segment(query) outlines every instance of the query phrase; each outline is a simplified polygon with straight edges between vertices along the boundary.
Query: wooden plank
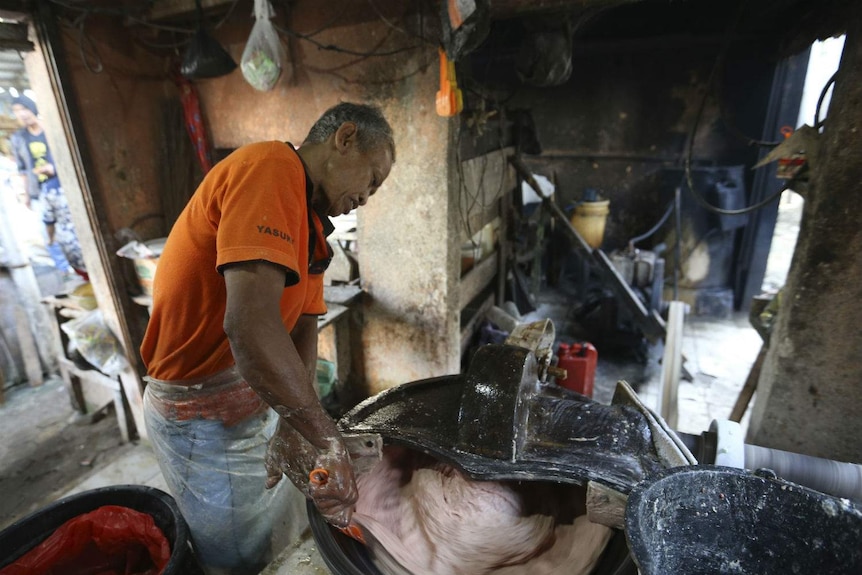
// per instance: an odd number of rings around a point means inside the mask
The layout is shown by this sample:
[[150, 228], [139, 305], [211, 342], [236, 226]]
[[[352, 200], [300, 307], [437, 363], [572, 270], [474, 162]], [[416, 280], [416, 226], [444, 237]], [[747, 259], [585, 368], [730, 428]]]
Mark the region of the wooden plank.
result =
[[597, 482], [589, 481], [587, 485], [586, 505], [588, 518], [591, 522], [617, 529], [625, 529], [625, 511], [627, 503], [627, 496], [611, 488]]
[[335, 286], [324, 286], [324, 300], [328, 303], [335, 303], [343, 305], [348, 305], [361, 295], [362, 290], [359, 286], [347, 285], [339, 285]]
[[[563, 231], [569, 236], [573, 243], [573, 247], [582, 254], [588, 256], [592, 255], [593, 249], [586, 241], [583, 237], [571, 224], [570, 220], [556, 204], [548, 198], [543, 198], [544, 205], [554, 217], [556, 217], [563, 225]], [[534, 190], [541, 194], [537, 183], [533, 180], [535, 185]]]
[[505, 293], [509, 259], [512, 248], [508, 239], [508, 216], [512, 203], [512, 194], [505, 194], [501, 200], [501, 213], [500, 226], [498, 232], [498, 252], [497, 301], [498, 305], [502, 305], [505, 300]]
[[459, 310], [463, 310], [481, 291], [485, 289], [494, 278], [498, 270], [498, 254], [496, 251], [484, 259], [475, 266], [462, 277], [459, 287]]
[[555, 217], [561, 222], [563, 229], [573, 241], [574, 247], [580, 252], [589, 256], [588, 260], [594, 263], [601, 273], [604, 283], [616, 293], [625, 306], [629, 308], [647, 338], [654, 342], [663, 338], [665, 334], [665, 327], [662, 319], [654, 310], [649, 312], [604, 252], [600, 249], [594, 249], [590, 247], [558, 206], [546, 198], [544, 203]]
[[14, 310], [16, 330], [18, 337], [19, 344], [29, 385], [34, 387], [41, 386], [44, 382], [41, 364], [36, 344], [30, 329], [29, 321], [26, 313], [21, 306], [16, 306]]
[[681, 372], [682, 360], [682, 347], [684, 323], [686, 304], [680, 301], [671, 301], [669, 307], [669, 315], [664, 352], [662, 361], [661, 388], [659, 396], [661, 405], [660, 413], [670, 427], [676, 429], [678, 422], [678, 389]]
[[626, 304], [634, 310], [637, 316], [644, 318], [652, 318], [650, 314], [643, 303], [637, 296], [604, 252], [600, 249], [593, 250], [593, 257], [598, 263], [604, 277], [610, 279], [609, 283], [611, 288], [626, 300]]
[[741, 390], [729, 417], [729, 421], [740, 422], [745, 412], [756, 389], [767, 351], [767, 344], [762, 344], [761, 348]]
[[[196, 9], [195, 0], [154, 0], [149, 15], [149, 20], [159, 20], [181, 16], [186, 16], [195, 13]], [[227, 5], [232, 3], [236, 0], [202, 0], [201, 4], [203, 11], [217, 7]]]
[[327, 313], [321, 316], [318, 316], [318, 330], [321, 330], [334, 322], [344, 314], [348, 312], [349, 307], [334, 303], [327, 302]]
[[108, 376], [95, 369], [83, 369], [67, 358], [60, 358], [61, 367], [71, 380], [76, 383], [81, 394], [81, 403], [84, 407], [83, 413], [95, 413], [103, 409], [108, 405], [113, 404], [121, 436], [122, 442], [128, 442], [131, 438], [134, 431], [133, 421], [129, 416], [128, 405], [119, 380]]
[[147, 439], [143, 417], [143, 382], [138, 371], [143, 369], [136, 339], [132, 334], [126, 311], [132, 306], [117, 256], [114, 238], [107, 231], [105, 209], [95, 198], [89, 153], [81, 119], [73, 93], [71, 78], [56, 19], [49, 17], [51, 10], [47, 3], [36, 3], [37, 9], [34, 24], [37, 41], [36, 50], [24, 59], [33, 91], [46, 96], [40, 100], [40, 116], [44, 122], [48, 141], [69, 206], [96, 299], [106, 324], [118, 338], [130, 365], [119, 376], [128, 400], [140, 438]]
[[622, 301], [633, 313], [636, 320], [647, 338], [654, 343], [665, 336], [665, 326], [658, 314], [648, 311], [629, 285], [621, 276], [605, 253], [599, 249], [593, 249], [584, 239], [571, 223], [569, 219], [553, 201], [542, 194], [540, 187], [529, 170], [518, 157], [512, 156], [510, 162], [518, 173], [534, 190], [543, 199], [543, 203], [550, 213], [560, 221], [563, 229], [572, 240], [574, 248], [597, 266], [602, 275], [603, 282], [614, 291]]

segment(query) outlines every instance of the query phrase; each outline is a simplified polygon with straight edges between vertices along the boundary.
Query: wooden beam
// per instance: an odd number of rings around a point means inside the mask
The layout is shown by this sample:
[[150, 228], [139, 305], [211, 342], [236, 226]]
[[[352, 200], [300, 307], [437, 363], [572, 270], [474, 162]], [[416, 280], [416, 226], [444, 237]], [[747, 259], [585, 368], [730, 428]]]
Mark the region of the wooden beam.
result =
[[756, 389], [767, 351], [767, 345], [764, 343], [761, 348], [733, 407], [729, 419], [731, 421], [740, 422], [745, 412]]
[[[195, 13], [196, 9], [195, 0], [154, 0], [149, 15], [149, 19], [154, 20], [158, 20], [190, 15]], [[232, 4], [235, 0], [201, 0], [202, 8], [205, 12], [210, 9]]]
[[534, 190], [542, 199], [544, 204], [553, 216], [559, 220], [565, 233], [569, 236], [575, 249], [581, 253], [590, 263], [598, 269], [605, 284], [615, 292], [624, 305], [629, 308], [643, 333], [652, 343], [661, 339], [665, 336], [665, 329], [664, 322], [655, 310], [651, 311], [647, 309], [628, 284], [621, 276], [605, 253], [599, 249], [593, 249], [573, 226], [570, 220], [550, 198], [544, 197], [538, 184], [530, 171], [517, 156], [512, 156], [510, 162], [518, 173]]
[[484, 259], [475, 266], [462, 277], [459, 287], [459, 310], [462, 310], [491, 283], [497, 273], [498, 265], [498, 252], [495, 252]]

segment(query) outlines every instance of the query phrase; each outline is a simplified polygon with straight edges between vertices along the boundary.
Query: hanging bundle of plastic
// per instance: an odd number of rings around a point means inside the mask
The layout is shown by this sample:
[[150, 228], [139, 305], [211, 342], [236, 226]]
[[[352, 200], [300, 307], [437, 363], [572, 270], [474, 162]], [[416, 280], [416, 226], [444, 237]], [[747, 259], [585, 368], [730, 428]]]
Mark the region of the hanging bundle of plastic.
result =
[[241, 63], [241, 69], [244, 77], [251, 86], [260, 91], [267, 91], [274, 88], [282, 72], [284, 59], [284, 51], [277, 33], [270, 19], [275, 15], [268, 0], [255, 0], [254, 5], [255, 22], [242, 56]]
[[190, 79], [201, 79], [217, 77], [229, 74], [236, 68], [236, 64], [232, 58], [218, 42], [218, 41], [207, 33], [204, 26], [205, 20], [201, 0], [195, 0], [198, 17], [198, 24], [194, 35], [183, 57], [180, 67], [180, 72], [183, 77]]

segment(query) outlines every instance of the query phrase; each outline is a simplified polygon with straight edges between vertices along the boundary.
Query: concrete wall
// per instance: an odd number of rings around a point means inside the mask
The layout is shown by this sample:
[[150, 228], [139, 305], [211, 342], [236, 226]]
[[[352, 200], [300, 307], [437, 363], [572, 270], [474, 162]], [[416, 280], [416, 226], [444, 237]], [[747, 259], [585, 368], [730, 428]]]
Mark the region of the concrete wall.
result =
[[811, 159], [816, 170], [811, 177], [796, 247], [767, 356], [758, 385], [747, 441], [754, 444], [843, 461], [862, 462], [862, 352], [862, 283], [862, 229], [858, 220], [862, 209], [862, 161], [862, 64], [862, 8], [857, 5], [855, 18], [848, 33], [827, 119], [820, 141], [820, 153]]

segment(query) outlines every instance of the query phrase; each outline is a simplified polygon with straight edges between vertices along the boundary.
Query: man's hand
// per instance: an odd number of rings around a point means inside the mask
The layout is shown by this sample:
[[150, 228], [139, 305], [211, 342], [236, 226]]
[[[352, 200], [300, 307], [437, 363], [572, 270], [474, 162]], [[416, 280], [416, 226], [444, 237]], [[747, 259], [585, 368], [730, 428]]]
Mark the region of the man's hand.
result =
[[[324, 518], [330, 523], [338, 527], [346, 527], [350, 522], [354, 505], [358, 497], [353, 470], [349, 455], [340, 438], [334, 438], [330, 449], [324, 450], [316, 448], [284, 421], [280, 421], [276, 432], [269, 442], [265, 462], [267, 473], [267, 489], [275, 486], [280, 480], [283, 472], [292, 481], [297, 488], [314, 501]], [[310, 482], [310, 473], [316, 469], [324, 469], [327, 473], [326, 481], [316, 485]]]

